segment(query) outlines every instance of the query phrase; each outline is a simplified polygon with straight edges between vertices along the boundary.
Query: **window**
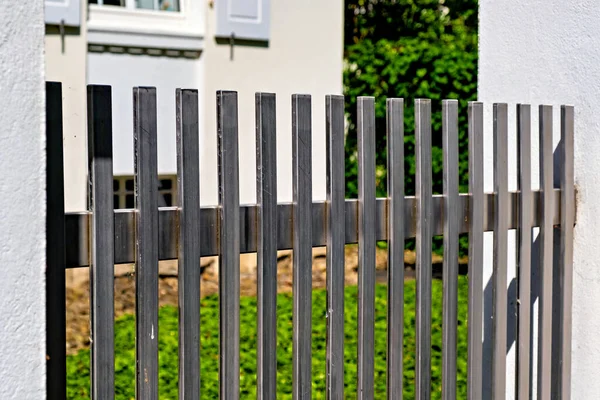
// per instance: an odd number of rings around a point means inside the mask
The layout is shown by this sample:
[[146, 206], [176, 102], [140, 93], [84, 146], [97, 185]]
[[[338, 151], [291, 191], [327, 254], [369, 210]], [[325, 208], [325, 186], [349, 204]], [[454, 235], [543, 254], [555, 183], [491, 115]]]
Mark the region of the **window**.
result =
[[[113, 180], [114, 202], [114, 209], [130, 209], [135, 208], [135, 202], [134, 179], [132, 176], [115, 176]], [[176, 205], [177, 185], [177, 180], [176, 176], [160, 176], [158, 184], [159, 200], [159, 207], [170, 207]]]
[[93, 4], [103, 6], [113, 6], [122, 7], [130, 9], [157, 10], [164, 11], [180, 11], [179, 4], [179, 0], [89, 0], [89, 4]]
[[198, 0], [88, 0], [89, 6], [87, 29], [88, 44], [98, 48], [151, 49], [189, 51], [197, 52], [203, 50], [203, 43], [205, 24], [205, 4]]

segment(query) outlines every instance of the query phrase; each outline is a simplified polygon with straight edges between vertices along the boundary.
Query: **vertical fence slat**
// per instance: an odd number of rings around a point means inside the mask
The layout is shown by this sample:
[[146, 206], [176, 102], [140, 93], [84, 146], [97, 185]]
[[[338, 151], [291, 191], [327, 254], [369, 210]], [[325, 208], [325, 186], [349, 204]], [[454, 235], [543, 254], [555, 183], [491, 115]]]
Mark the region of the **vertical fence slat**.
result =
[[442, 104], [443, 134], [443, 150], [444, 154], [443, 163], [444, 219], [444, 232], [443, 241], [444, 245], [443, 268], [443, 335], [442, 358], [443, 367], [442, 372], [442, 398], [446, 400], [456, 399], [457, 350], [458, 302], [458, 264], [459, 218], [460, 210], [458, 184], [458, 101], [454, 100], [444, 100]]
[[522, 399], [528, 399], [530, 395], [530, 336], [531, 328], [530, 324], [531, 282], [531, 255], [533, 208], [531, 182], [531, 118], [529, 105], [519, 104], [517, 108], [518, 161], [518, 173], [519, 177], [518, 184], [520, 193], [519, 202], [519, 213], [518, 232], [519, 236], [518, 253], [518, 315], [517, 380], [517, 398]]
[[344, 333], [344, 325], [345, 249], [345, 167], [344, 140], [345, 136], [344, 125], [344, 96], [326, 96], [326, 118], [327, 176], [327, 271], [326, 275], [327, 285], [327, 398], [331, 400], [335, 399], [342, 400], [344, 393]]
[[494, 222], [493, 271], [493, 334], [492, 395], [495, 400], [504, 399], [506, 395], [506, 352], [507, 336], [506, 332], [507, 316], [507, 253], [508, 221], [507, 216], [509, 212], [508, 179], [507, 104], [494, 104], [493, 109], [494, 122], [493, 127], [494, 135], [494, 191], [496, 195]]
[[293, 396], [295, 400], [310, 399], [312, 387], [311, 365], [312, 307], [312, 232], [311, 215], [312, 197], [311, 99], [310, 95], [292, 95], [292, 157], [293, 201], [294, 205], [293, 214], [293, 343]]
[[114, 399], [114, 224], [112, 138], [112, 111], [111, 90], [110, 86], [89, 86], [87, 91], [88, 111], [88, 140], [89, 174], [91, 182], [90, 210], [92, 214], [92, 259], [90, 270], [91, 369], [92, 399]]
[[552, 308], [553, 234], [553, 215], [554, 211], [553, 196], [553, 180], [552, 107], [543, 105], [539, 109], [539, 132], [540, 154], [539, 158], [541, 199], [541, 219], [539, 239], [540, 244], [540, 251], [539, 266], [540, 270], [539, 293], [538, 336], [538, 378], [537, 397], [541, 400], [550, 399], [551, 391], [551, 356]]
[[134, 89], [134, 123], [135, 175], [136, 237], [136, 394], [136, 398], [142, 400], [156, 400], [158, 396], [158, 228], [158, 187], [157, 164], [157, 125], [156, 88], [138, 87]]
[[178, 280], [179, 312], [179, 399], [198, 399], [200, 395], [200, 245], [200, 216], [199, 161], [199, 142], [198, 91], [177, 89], [176, 94], [176, 116], [177, 162], [179, 213]]
[[46, 84], [46, 188], [47, 192], [46, 211], [46, 230], [47, 234], [46, 251], [47, 266], [46, 271], [46, 352], [47, 356], [46, 371], [47, 398], [51, 400], [66, 399], [66, 353], [65, 349], [66, 337], [65, 272], [65, 233], [64, 188], [63, 154], [62, 89], [61, 83], [50, 82]]
[[559, 371], [559, 398], [563, 400], [569, 400], [571, 396], [571, 353], [572, 319], [573, 245], [573, 229], [575, 221], [574, 169], [574, 106], [561, 106], [561, 137], [562, 147], [561, 199], [560, 262], [560, 278], [561, 293], [560, 316], [561, 314], [558, 362], [560, 366]]
[[239, 177], [238, 144], [238, 113], [237, 92], [219, 91], [217, 95], [218, 153], [220, 221], [219, 230], [219, 295], [220, 317], [220, 398], [224, 400], [235, 400], [239, 398], [240, 382], [239, 378], [240, 352], [240, 254]]
[[257, 398], [261, 400], [276, 399], [277, 356], [276, 352], [277, 336], [277, 241], [278, 235], [277, 222], [276, 125], [276, 99], [275, 94], [263, 93], [257, 93], [255, 98], [256, 104], [257, 198], [258, 211], [257, 216], [257, 310], [258, 314], [257, 333]]
[[416, 196], [417, 200], [416, 265], [416, 374], [415, 393], [417, 399], [429, 399], [431, 394], [431, 315], [432, 289], [432, 225], [432, 191], [431, 122], [431, 101], [427, 99], [416, 99], [415, 104], [415, 132], [416, 154]]
[[469, 288], [468, 333], [468, 381], [467, 394], [469, 400], [480, 400], [482, 396], [482, 372], [483, 368], [482, 357], [483, 294], [483, 276], [482, 272], [483, 266], [484, 199], [483, 142], [483, 104], [479, 102], [470, 102], [468, 107], [469, 153], [469, 190], [470, 196], [469, 219], [470, 223], [469, 238], [469, 261], [468, 268]]
[[376, 202], [375, 181], [375, 109], [374, 97], [358, 97], [358, 236], [358, 247], [359, 251], [358, 268], [358, 380], [357, 395], [358, 399], [372, 399], [374, 395], [374, 330], [375, 278], [375, 257], [376, 245], [375, 238]]
[[387, 99], [387, 129], [388, 195], [389, 199], [388, 218], [388, 322], [387, 334], [388, 338], [387, 347], [387, 400], [401, 400], [403, 395], [403, 359], [404, 295], [404, 249], [405, 245], [404, 230], [404, 99]]

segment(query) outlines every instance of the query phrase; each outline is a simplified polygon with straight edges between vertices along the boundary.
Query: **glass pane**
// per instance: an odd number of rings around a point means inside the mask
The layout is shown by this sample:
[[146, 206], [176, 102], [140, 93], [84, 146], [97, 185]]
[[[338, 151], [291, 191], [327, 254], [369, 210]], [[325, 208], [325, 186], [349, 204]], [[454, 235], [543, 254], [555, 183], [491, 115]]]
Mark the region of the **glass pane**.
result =
[[119, 197], [118, 195], [114, 195], [113, 198], [114, 205], [113, 208], [115, 209], [119, 209]]
[[104, 0], [101, 2], [97, 0], [90, 0], [90, 3], [100, 3], [103, 5], [115, 6], [119, 6], [124, 7], [125, 5], [125, 0]]
[[126, 180], [126, 190], [129, 191], [133, 191], [134, 189], [134, 181], [133, 179], [130, 179]]
[[131, 209], [135, 207], [134, 199], [134, 195], [127, 195], [126, 197], [126, 201], [125, 208]]
[[159, 189], [166, 190], [171, 189], [172, 187], [172, 180], [170, 179], [162, 179], [161, 181], [160, 179]]
[[160, 10], [167, 11], [179, 11], [179, 0], [159, 0], [159, 6]]
[[141, 9], [147, 9], [151, 10], [155, 9], [155, 0], [136, 0], [136, 8]]
[[118, 191], [119, 189], [119, 180], [115, 179], [113, 181], [113, 189], [114, 191]]
[[165, 193], [163, 196], [165, 202], [165, 206], [169, 207], [173, 206], [172, 197], [172, 195], [168, 193]]

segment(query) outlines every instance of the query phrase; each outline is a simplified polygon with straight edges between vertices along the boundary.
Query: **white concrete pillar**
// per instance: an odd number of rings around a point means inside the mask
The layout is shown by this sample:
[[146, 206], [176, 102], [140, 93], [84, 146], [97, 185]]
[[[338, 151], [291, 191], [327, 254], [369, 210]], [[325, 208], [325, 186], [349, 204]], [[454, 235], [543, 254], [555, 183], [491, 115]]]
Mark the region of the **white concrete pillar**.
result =
[[[597, 337], [600, 327], [600, 177], [600, 55], [598, 44], [600, 40], [600, 8], [595, 0], [480, 0], [479, 100], [486, 102], [502, 101], [511, 103], [524, 102], [533, 104], [532, 116], [537, 116], [537, 105], [541, 103], [556, 105], [568, 103], [575, 105], [575, 181], [578, 194], [574, 249], [574, 264], [572, 368], [572, 399], [600, 399], [600, 380], [598, 374], [600, 363], [600, 342]], [[537, 154], [537, 117], [533, 124], [534, 146], [531, 154]], [[555, 110], [555, 147], [558, 140], [558, 110]], [[491, 144], [491, 130], [486, 132], [486, 140]], [[486, 115], [489, 128], [491, 121], [491, 111]], [[537, 161], [533, 161], [534, 169], [537, 173]], [[514, 119], [510, 126], [514, 133]], [[513, 169], [511, 179], [517, 176]], [[532, 181], [537, 185], [537, 175]], [[512, 392], [506, 398], [513, 398]]]
[[45, 195], [44, 70], [43, 66], [44, 42], [44, 0], [29, 1], [0, 1], [0, 277], [0, 399], [45, 399]]

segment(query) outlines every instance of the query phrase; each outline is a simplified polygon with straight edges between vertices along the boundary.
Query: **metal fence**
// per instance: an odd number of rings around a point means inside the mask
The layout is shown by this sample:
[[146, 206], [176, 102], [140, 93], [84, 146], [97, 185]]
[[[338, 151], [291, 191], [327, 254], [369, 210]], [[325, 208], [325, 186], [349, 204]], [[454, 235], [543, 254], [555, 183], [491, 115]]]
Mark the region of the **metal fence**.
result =
[[[517, 397], [524, 400], [530, 396], [532, 342], [537, 346], [537, 397], [570, 399], [572, 247], [575, 206], [573, 175], [574, 109], [569, 106], [561, 106], [560, 189], [554, 188], [552, 140], [552, 107], [539, 107], [539, 126], [541, 191], [531, 190], [531, 111], [528, 105], [517, 105], [518, 162], [519, 192], [508, 192], [508, 105], [493, 105], [494, 193], [484, 193], [483, 142], [483, 104], [469, 103], [469, 194], [458, 193], [458, 103], [454, 100], [443, 101], [443, 195], [432, 195], [431, 100], [415, 100], [416, 196], [404, 196], [404, 100], [387, 99], [388, 198], [375, 198], [375, 110], [373, 97], [358, 98], [358, 199], [345, 199], [344, 154], [344, 97], [326, 97], [327, 201], [312, 202], [311, 139], [311, 96], [292, 95], [293, 181], [293, 204], [277, 204], [275, 94], [256, 94], [257, 205], [239, 206], [237, 93], [225, 91], [217, 92], [219, 206], [199, 208], [199, 140], [198, 91], [176, 90], [178, 182], [179, 207], [159, 208], [157, 200], [157, 128], [156, 89], [145, 87], [134, 88], [135, 210], [113, 210], [111, 87], [90, 85], [87, 92], [90, 193], [90, 211], [64, 214], [61, 85], [47, 83], [47, 262], [47, 310], [48, 398], [65, 399], [65, 268], [89, 266], [91, 281], [91, 398], [104, 400], [114, 398], [114, 264], [136, 262], [136, 398], [158, 399], [158, 260], [179, 259], [179, 399], [198, 399], [200, 388], [200, 256], [219, 255], [220, 359], [220, 398], [239, 399], [240, 335], [240, 252], [258, 252], [257, 289], [258, 296], [257, 379], [258, 399], [276, 398], [276, 348], [277, 250], [293, 248], [293, 398], [311, 398], [311, 336], [312, 246], [327, 246], [327, 399], [341, 399], [352, 394], [344, 392], [344, 245], [359, 243], [358, 318], [358, 399], [374, 398], [375, 250], [378, 239], [389, 242], [388, 268], [387, 399], [402, 399], [403, 382], [404, 239], [416, 236], [416, 341], [415, 390], [417, 399], [431, 398], [432, 236], [443, 234], [443, 399], [456, 399], [458, 270], [459, 233], [469, 232], [468, 399], [506, 398], [508, 230], [518, 229], [518, 272]], [[493, 353], [491, 365], [482, 365], [484, 231], [493, 231]], [[540, 227], [540, 281], [531, 281], [532, 227]], [[539, 341], [531, 341], [530, 291], [539, 289]], [[482, 392], [482, 370], [492, 368], [492, 394]], [[560, 251], [553, 255], [553, 235], [559, 235]]]

